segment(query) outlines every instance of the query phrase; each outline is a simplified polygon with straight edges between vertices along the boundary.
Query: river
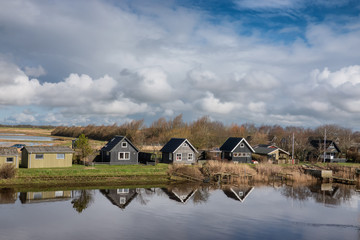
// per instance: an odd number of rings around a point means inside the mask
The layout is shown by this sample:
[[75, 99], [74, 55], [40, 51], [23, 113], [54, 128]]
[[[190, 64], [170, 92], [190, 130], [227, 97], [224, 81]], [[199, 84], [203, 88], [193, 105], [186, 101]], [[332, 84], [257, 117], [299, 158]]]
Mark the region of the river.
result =
[[81, 190], [61, 190], [51, 191], [37, 190], [17, 192], [12, 189], [0, 189], [0, 239], [13, 240], [25, 239], [51, 240], [75, 239], [79, 240], [102, 239], [327, 239], [360, 239], [360, 195], [353, 186], [335, 185], [325, 185], [297, 186], [253, 186], [243, 185], [221, 188], [217, 186], [180, 185], [164, 188], [125, 188]]

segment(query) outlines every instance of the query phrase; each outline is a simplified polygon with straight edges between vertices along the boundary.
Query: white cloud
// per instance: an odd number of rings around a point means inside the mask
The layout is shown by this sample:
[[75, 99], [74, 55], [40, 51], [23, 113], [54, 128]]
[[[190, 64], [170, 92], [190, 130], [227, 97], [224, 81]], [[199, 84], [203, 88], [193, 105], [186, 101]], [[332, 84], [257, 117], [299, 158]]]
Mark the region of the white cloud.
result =
[[321, 71], [317, 69], [313, 71], [312, 76], [314, 78], [320, 83], [327, 83], [331, 85], [332, 87], [336, 88], [344, 84], [347, 84], [356, 85], [360, 83], [360, 65], [353, 65], [355, 66], [351, 66], [345, 67], [335, 72], [330, 72], [328, 68], [327, 67], [322, 71]]
[[27, 76], [35, 77], [39, 77], [45, 75], [46, 73], [45, 69], [40, 65], [37, 67], [30, 67], [26, 66], [24, 71]]
[[207, 92], [205, 97], [197, 101], [197, 104], [201, 110], [207, 113], [225, 114], [229, 114], [230, 113], [236, 108], [241, 106], [240, 102], [237, 107], [233, 102], [221, 102], [219, 99], [215, 98], [213, 94], [209, 92]]

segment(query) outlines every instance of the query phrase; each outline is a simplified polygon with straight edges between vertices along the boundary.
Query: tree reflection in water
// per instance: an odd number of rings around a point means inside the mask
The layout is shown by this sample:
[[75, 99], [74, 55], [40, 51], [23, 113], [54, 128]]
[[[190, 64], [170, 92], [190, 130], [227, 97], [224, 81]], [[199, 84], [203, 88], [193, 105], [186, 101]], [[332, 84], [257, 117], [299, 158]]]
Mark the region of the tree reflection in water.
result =
[[354, 186], [347, 185], [343, 185], [328, 183], [323, 184], [315, 184], [307, 186], [284, 186], [281, 190], [281, 194], [286, 197], [289, 198], [300, 201], [306, 201], [310, 199], [314, 199], [317, 202], [325, 204], [334, 205], [339, 205], [342, 203], [350, 201], [351, 197], [355, 193]]
[[79, 213], [81, 213], [92, 204], [94, 200], [93, 197], [93, 191], [95, 190], [77, 190], [73, 192], [73, 196], [74, 198], [71, 202], [73, 206], [74, 209]]

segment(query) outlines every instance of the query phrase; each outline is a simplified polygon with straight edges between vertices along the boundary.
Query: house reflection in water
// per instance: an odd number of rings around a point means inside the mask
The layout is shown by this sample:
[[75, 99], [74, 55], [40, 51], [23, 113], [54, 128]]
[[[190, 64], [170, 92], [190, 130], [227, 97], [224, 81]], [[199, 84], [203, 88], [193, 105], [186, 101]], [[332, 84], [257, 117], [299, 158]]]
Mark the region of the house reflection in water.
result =
[[254, 188], [255, 187], [245, 186], [239, 186], [235, 187], [232, 187], [223, 189], [223, 191], [227, 197], [242, 202], [246, 201], [245, 200], [253, 190]]
[[186, 204], [194, 195], [197, 191], [197, 189], [184, 187], [174, 187], [176, 188], [172, 188], [166, 189], [168, 188], [162, 188], [162, 189], [169, 197], [171, 199], [181, 203]]
[[324, 183], [320, 185], [313, 185], [309, 187], [310, 191], [313, 193], [313, 197], [317, 202], [325, 204], [334, 205], [340, 205], [342, 199], [346, 198], [346, 194], [342, 194], [338, 186], [333, 186], [332, 183]]
[[0, 191], [0, 204], [13, 204], [15, 203], [17, 198], [17, 194], [13, 188], [1, 188]]
[[119, 189], [104, 189], [99, 191], [110, 201], [110, 202], [116, 206], [117, 206], [122, 209], [125, 209], [130, 203], [137, 195], [138, 193], [137, 189], [134, 189], [123, 188]]
[[71, 191], [47, 191], [45, 192], [21, 192], [19, 198], [22, 204], [34, 203], [51, 202], [62, 201], [71, 200], [72, 196], [72, 195]]

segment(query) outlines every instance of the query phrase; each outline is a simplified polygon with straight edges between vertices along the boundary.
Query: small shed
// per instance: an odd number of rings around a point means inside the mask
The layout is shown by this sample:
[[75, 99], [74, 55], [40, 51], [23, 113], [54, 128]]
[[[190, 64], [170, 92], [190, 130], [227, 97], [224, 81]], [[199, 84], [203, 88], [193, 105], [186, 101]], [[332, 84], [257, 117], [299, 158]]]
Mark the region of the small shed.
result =
[[130, 140], [123, 136], [116, 136], [110, 140], [100, 151], [100, 162], [112, 165], [125, 165], [138, 164], [138, 156], [139, 150], [134, 146]]
[[188, 164], [192, 164], [197, 162], [197, 156], [198, 152], [196, 148], [191, 145], [191, 144], [187, 139], [183, 138], [172, 138], [169, 142], [168, 141], [160, 151], [162, 152], [162, 162], [165, 163], [174, 163], [179, 164], [177, 163]]
[[246, 140], [245, 138], [231, 137], [225, 141], [225, 142], [220, 148], [220, 149], [222, 153], [222, 159], [228, 159], [226, 160], [242, 163], [251, 163], [252, 159], [252, 155], [255, 151], [254, 150]]
[[28, 168], [46, 168], [67, 167], [72, 167], [72, 159], [74, 151], [68, 147], [64, 146], [26, 146], [21, 150], [22, 154], [21, 167]]
[[0, 166], [2, 166], [4, 164], [11, 164], [15, 166], [17, 169], [19, 166], [19, 153], [16, 147], [1, 147], [0, 150]]

